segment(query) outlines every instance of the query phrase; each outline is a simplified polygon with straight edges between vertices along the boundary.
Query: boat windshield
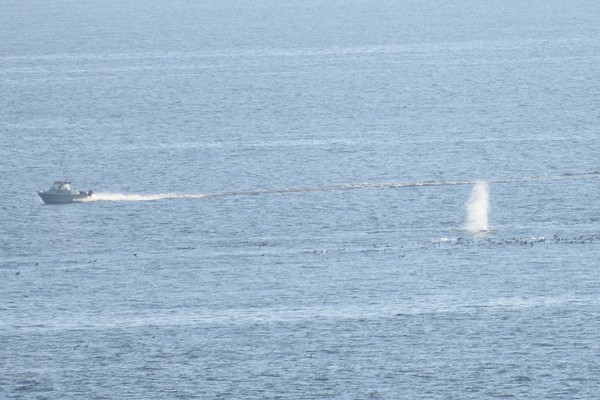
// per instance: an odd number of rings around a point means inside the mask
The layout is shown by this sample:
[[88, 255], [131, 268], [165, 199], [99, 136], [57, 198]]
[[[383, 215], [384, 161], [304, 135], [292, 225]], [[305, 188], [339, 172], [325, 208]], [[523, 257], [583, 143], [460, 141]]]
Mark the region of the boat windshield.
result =
[[66, 191], [71, 191], [72, 187], [70, 182], [62, 181], [55, 181], [52, 187], [53, 190]]

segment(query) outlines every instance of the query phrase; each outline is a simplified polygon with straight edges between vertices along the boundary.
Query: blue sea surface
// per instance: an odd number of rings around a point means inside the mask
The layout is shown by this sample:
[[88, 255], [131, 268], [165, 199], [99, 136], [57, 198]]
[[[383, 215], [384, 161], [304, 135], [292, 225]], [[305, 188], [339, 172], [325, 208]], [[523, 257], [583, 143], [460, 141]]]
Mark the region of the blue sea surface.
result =
[[[276, 1], [6, 0], [0, 6], [0, 174], [4, 183], [0, 196], [0, 399], [163, 399], [167, 398], [416, 399], [595, 399], [600, 391], [600, 79], [600, 5], [597, 1], [391, 0]], [[95, 190], [90, 201], [46, 206], [35, 193], [60, 179], [71, 179], [76, 190]], [[469, 232], [465, 222], [476, 209], [489, 219], [483, 232]], [[469, 200], [478, 182], [487, 182], [489, 199]]]

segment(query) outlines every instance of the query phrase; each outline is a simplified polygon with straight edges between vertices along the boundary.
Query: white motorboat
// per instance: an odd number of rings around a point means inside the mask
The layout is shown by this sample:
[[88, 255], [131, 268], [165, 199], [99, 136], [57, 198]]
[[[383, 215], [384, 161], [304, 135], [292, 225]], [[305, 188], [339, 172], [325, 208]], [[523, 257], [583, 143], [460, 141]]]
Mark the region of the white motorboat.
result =
[[48, 191], [38, 191], [38, 194], [45, 204], [55, 204], [70, 203], [72, 202], [86, 199], [92, 196], [93, 192], [92, 190], [74, 192], [70, 181], [56, 181]]

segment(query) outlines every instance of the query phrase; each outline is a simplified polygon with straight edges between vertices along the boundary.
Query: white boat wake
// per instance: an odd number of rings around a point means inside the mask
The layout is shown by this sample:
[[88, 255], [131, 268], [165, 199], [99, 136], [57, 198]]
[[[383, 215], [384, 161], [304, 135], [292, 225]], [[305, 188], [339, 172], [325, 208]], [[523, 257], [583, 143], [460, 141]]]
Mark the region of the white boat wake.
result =
[[[436, 181], [394, 182], [368, 183], [351, 183], [272, 189], [262, 189], [209, 193], [185, 194], [171, 193], [149, 194], [132, 194], [101, 192], [94, 192], [92, 196], [81, 201], [86, 202], [97, 202], [152, 201], [168, 199], [200, 199], [216, 197], [238, 196], [293, 193], [323, 192], [357, 190], [415, 187], [440, 186], [473, 185], [480, 181], [471, 180], [442, 180]], [[513, 183], [590, 178], [600, 178], [600, 171], [595, 172], [572, 173], [550, 176], [536, 176], [509, 178], [502, 178], [486, 180], [490, 184], [506, 184]]]
[[154, 194], [130, 194], [116, 193], [98, 192], [94, 192], [92, 196], [83, 200], [85, 202], [112, 202], [135, 201], [153, 201], [165, 199], [198, 199], [207, 197], [207, 195], [199, 194], [178, 194], [174, 193]]

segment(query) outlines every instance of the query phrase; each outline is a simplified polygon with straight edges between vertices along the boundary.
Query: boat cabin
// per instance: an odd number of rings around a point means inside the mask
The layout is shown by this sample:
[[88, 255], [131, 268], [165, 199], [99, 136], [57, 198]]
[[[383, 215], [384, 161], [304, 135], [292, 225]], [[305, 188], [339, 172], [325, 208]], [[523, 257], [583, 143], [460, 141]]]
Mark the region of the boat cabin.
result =
[[71, 182], [67, 181], [55, 181], [50, 190], [55, 191], [64, 191], [71, 192], [72, 188]]

